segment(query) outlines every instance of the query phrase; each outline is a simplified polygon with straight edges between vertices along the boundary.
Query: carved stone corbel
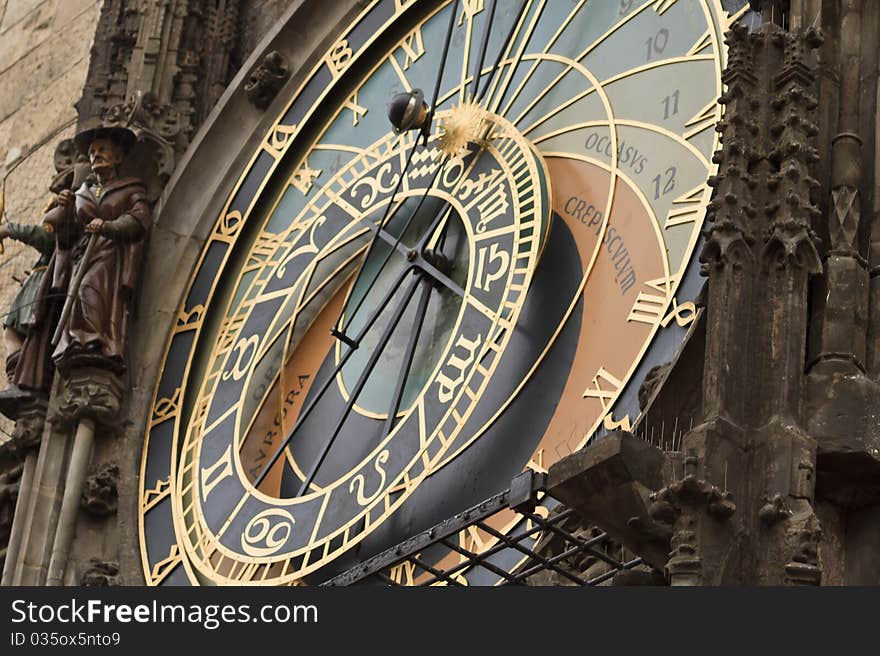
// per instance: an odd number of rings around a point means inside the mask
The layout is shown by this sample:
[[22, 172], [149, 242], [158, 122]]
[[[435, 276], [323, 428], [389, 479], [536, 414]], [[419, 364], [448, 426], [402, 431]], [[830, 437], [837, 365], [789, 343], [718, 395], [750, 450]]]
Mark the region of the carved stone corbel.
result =
[[256, 108], [263, 110], [267, 109], [290, 75], [290, 70], [283, 55], [276, 51], [270, 51], [263, 59], [259, 65], [252, 70], [244, 87], [247, 97]]
[[822, 573], [819, 563], [818, 551], [823, 533], [818, 519], [810, 508], [807, 512], [794, 515], [788, 520], [789, 524], [786, 528], [786, 541], [790, 549], [791, 559], [785, 566], [785, 572], [786, 582], [790, 585], [801, 585], [820, 586], [822, 577]]
[[81, 507], [95, 517], [106, 517], [116, 513], [118, 505], [118, 483], [120, 472], [119, 467], [113, 463], [104, 463], [93, 472], [87, 479], [84, 485], [81, 500]]
[[89, 566], [83, 573], [80, 580], [80, 585], [86, 587], [105, 587], [118, 586], [122, 584], [122, 580], [119, 574], [119, 564], [114, 561], [104, 561], [93, 557], [89, 562]]
[[89, 419], [111, 432], [120, 428], [121, 416], [120, 412], [125, 386], [118, 375], [106, 369], [97, 367], [73, 368], [62, 380], [64, 382], [50, 421], [65, 430], [74, 428], [83, 419]]
[[23, 457], [30, 451], [38, 449], [42, 439], [47, 409], [47, 402], [42, 399], [33, 399], [19, 410], [12, 436], [13, 443], [18, 453]]
[[[696, 586], [703, 584], [703, 572], [699, 534], [701, 520], [706, 517], [718, 522], [725, 522], [735, 513], [736, 507], [729, 492], [725, 491], [691, 473], [652, 494], [649, 512], [654, 520], [669, 527], [672, 532], [671, 545], [672, 549], [666, 566], [671, 586]], [[696, 464], [688, 461], [687, 466], [692, 468]]]

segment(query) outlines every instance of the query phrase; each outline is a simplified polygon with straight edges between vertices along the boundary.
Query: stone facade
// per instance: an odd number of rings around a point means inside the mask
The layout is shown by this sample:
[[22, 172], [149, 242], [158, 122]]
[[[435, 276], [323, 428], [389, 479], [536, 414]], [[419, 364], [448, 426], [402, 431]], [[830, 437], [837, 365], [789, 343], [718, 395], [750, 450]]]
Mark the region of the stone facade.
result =
[[[239, 157], [262, 132], [263, 109], [256, 107], [243, 89], [250, 75], [272, 50], [280, 54], [273, 61], [305, 63], [356, 3], [339, 1], [325, 3], [319, 8], [307, 1], [197, 0], [106, 0], [99, 2], [9, 0], [15, 11], [6, 13], [2, 25], [22, 22], [24, 45], [17, 46], [0, 34], [0, 48], [18, 47], [24, 54], [10, 72], [9, 84], [22, 94], [20, 112], [10, 111], [22, 136], [43, 146], [42, 150], [22, 144], [23, 160], [8, 181], [7, 212], [14, 221], [23, 210], [39, 216], [48, 198], [47, 188], [53, 174], [53, 152], [60, 140], [101, 119], [106, 124], [130, 125], [139, 141], [126, 163], [147, 181], [155, 218], [144, 274], [145, 281], [132, 322], [132, 357], [126, 377], [118, 382], [124, 391], [117, 424], [99, 425], [87, 441], [94, 446], [83, 490], [60, 503], [71, 473], [63, 469], [83, 431], [62, 422], [70, 390], [56, 381], [49, 404], [40, 453], [26, 459], [22, 487], [39, 491], [27, 509], [27, 535], [21, 539], [19, 567], [8, 575], [19, 583], [39, 584], [49, 579], [70, 583], [94, 579], [94, 562], [113, 563], [114, 574], [98, 577], [105, 583], [142, 583], [137, 530], [137, 483], [143, 429], [165, 331], [157, 329], [178, 301], [167, 290], [182, 289], [200, 249], [213, 199], [221, 197]], [[43, 86], [63, 118], [49, 121], [66, 131], [37, 130], [31, 123], [50, 119], [51, 111], [36, 111], [42, 89], [33, 83], [34, 71], [48, 70]], [[64, 49], [50, 49], [48, 35], [30, 33], [71, 24], [82, 21], [83, 39], [63, 29], [54, 40], [65, 39]], [[0, 260], [1, 273], [30, 264], [13, 246]], [[59, 67], [61, 62], [73, 62], [71, 51], [80, 52], [76, 77]], [[88, 15], [73, 11], [75, 4], [88, 4]], [[281, 83], [299, 81], [286, 69]], [[1, 292], [11, 298], [16, 287], [3, 285]], [[28, 51], [27, 39], [47, 45]], [[112, 486], [99, 472], [112, 469]], [[296, 15], [298, 20], [277, 20], [281, 14]], [[274, 95], [262, 93], [260, 98], [271, 105]], [[137, 321], [142, 316], [151, 316], [149, 326]], [[78, 464], [77, 476], [86, 476], [86, 469]], [[193, 213], [193, 193], [200, 197]], [[224, 92], [231, 80], [235, 93]], [[77, 50], [65, 40], [76, 39]], [[7, 494], [7, 511], [14, 498]]]
[[[5, 220], [26, 223], [38, 220], [50, 195], [48, 187], [54, 174], [53, 155], [58, 142], [74, 133], [77, 116], [74, 104], [80, 97], [88, 69], [95, 28], [103, 0], [0, 0], [0, 88], [4, 89], [0, 102], [0, 176], [5, 204]], [[33, 250], [7, 239], [5, 253], [0, 259], [0, 307], [5, 312], [35, 258]], [[0, 440], [4, 440], [12, 430], [11, 422], [0, 417]], [[0, 387], [6, 384], [5, 372], [0, 367]]]
[[[866, 0], [761, 2], [768, 24], [753, 34], [743, 27], [731, 32], [723, 142], [703, 260], [708, 278], [701, 342], [692, 342], [674, 367], [658, 370], [644, 396], [672, 426], [674, 417], [699, 415], [674, 454], [619, 435], [558, 465], [550, 473], [555, 492], [583, 516], [585, 536], [595, 523], [615, 539], [606, 548], [636, 552], [652, 567], [650, 580], [682, 585], [740, 583], [789, 584], [880, 583], [876, 553], [880, 492], [876, 417], [880, 402], [880, 236], [876, 132], [880, 4]], [[102, 384], [113, 391], [112, 421], [90, 428], [95, 452], [79, 464], [85, 487], [68, 495], [73, 514], [59, 572], [52, 538], [66, 484], [64, 466], [80, 431], [63, 421], [66, 409], [81, 404], [82, 393], [56, 380], [40, 453], [22, 466], [0, 453], [0, 551], [11, 534], [11, 510], [23, 488], [37, 490], [29, 520], [28, 562], [16, 580], [36, 585], [57, 574], [65, 582], [95, 585], [142, 584], [137, 525], [140, 455], [157, 369], [182, 291], [236, 172], [264, 135], [265, 122], [297, 83], [345, 16], [364, 4], [350, 0], [0, 0], [0, 153], [6, 218], [24, 223], [36, 220], [46, 203], [56, 145], [94, 118], [132, 126], [144, 148], [134, 160], [148, 179], [155, 219], [130, 339], [135, 345], [125, 379]], [[9, 241], [0, 261], [0, 306], [7, 306], [34, 255]], [[695, 382], [690, 407], [666, 403], [663, 389], [682, 376]], [[600, 504], [604, 489], [585, 499], [577, 491], [611, 475], [622, 476], [616, 498]], [[624, 503], [627, 513], [602, 514]]]

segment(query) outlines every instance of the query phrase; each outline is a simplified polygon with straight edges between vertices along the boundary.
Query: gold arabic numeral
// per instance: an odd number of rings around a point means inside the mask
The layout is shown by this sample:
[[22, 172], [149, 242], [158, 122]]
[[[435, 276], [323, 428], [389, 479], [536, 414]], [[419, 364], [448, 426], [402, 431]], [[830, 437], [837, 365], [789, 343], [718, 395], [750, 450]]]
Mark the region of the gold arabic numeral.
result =
[[201, 327], [205, 308], [204, 304], [198, 304], [189, 310], [182, 309], [178, 315], [177, 323], [175, 327], [175, 332], [179, 333], [197, 329]]
[[412, 63], [416, 61], [423, 56], [425, 52], [425, 48], [422, 35], [421, 26], [419, 26], [402, 40], [400, 46], [403, 51], [404, 59], [403, 70], [408, 70]]
[[335, 43], [324, 60], [334, 79], [340, 76], [348, 67], [353, 57], [353, 52], [347, 40], [343, 39]]
[[289, 143], [292, 136], [298, 129], [296, 125], [286, 125], [281, 124], [274, 126], [265, 144], [265, 149], [277, 159], [283, 152]]
[[364, 495], [364, 488], [366, 484], [366, 480], [363, 474], [356, 475], [351, 481], [349, 487], [349, 492], [356, 495], [357, 503], [362, 507], [366, 506], [378, 497], [385, 485], [386, 477], [386, 473], [383, 467], [387, 462], [390, 456], [390, 452], [386, 449], [379, 453], [373, 464], [375, 470], [379, 475], [380, 479], [375, 492], [368, 496]]
[[[470, 202], [471, 206], [477, 200], [481, 198], [491, 191], [494, 185], [501, 184], [503, 173], [500, 169], [493, 169], [490, 171], [479, 174], [476, 179], [466, 178], [459, 184], [456, 194], [459, 199], [463, 202]], [[463, 172], [464, 164], [461, 159], [457, 159], [452, 167], [452, 161], [449, 167], [444, 174], [444, 184], [448, 187], [453, 187], [452, 182], [461, 179], [461, 172]], [[454, 177], [447, 181], [447, 178], [454, 169], [458, 177]], [[470, 198], [476, 194], [475, 199]]]
[[678, 303], [677, 299], [672, 298], [672, 309], [661, 322], [661, 326], [665, 328], [674, 319], [679, 326], [683, 328], [692, 323], [696, 317], [697, 310], [694, 302], [686, 302], [682, 304]]
[[470, 23], [476, 15], [484, 11], [485, 5], [485, 0], [461, 0], [462, 12], [458, 22], [458, 26], [462, 25], [466, 18]]
[[708, 193], [708, 187], [699, 184], [698, 186], [675, 199], [664, 223], [664, 231], [675, 226], [684, 225], [690, 223], [697, 223], [704, 213], [705, 204]]
[[[503, 278], [508, 270], [510, 262], [510, 256], [508, 252], [499, 249], [499, 243], [492, 243], [491, 246], [484, 246], [479, 249], [477, 259], [477, 266], [475, 287], [485, 292], [489, 292], [492, 283]], [[495, 264], [497, 268], [492, 272], [489, 271], [487, 265], [487, 257], [489, 265]]]
[[353, 114], [353, 120], [352, 125], [357, 126], [361, 117], [367, 114], [369, 109], [358, 104], [358, 94], [357, 92], [345, 103], [344, 108], [350, 110]]
[[259, 344], [259, 336], [255, 334], [247, 338], [240, 338], [233, 348], [233, 352], [237, 352], [238, 354], [232, 369], [224, 371], [222, 376], [222, 380], [226, 381], [231, 378], [235, 381], [241, 380], [247, 373], [254, 360], [258, 350]]
[[153, 409], [153, 415], [151, 421], [153, 425], [160, 423], [174, 416], [177, 412], [181, 392], [181, 388], [177, 387], [170, 398], [162, 398], [157, 400]]
[[156, 482], [156, 484], [153, 488], [145, 490], [143, 497], [141, 511], [145, 513], [154, 507], [165, 498], [170, 496], [171, 490], [170, 476]]
[[236, 237], [243, 224], [242, 215], [240, 211], [235, 210], [224, 214], [216, 230], [216, 235], [220, 240], [230, 242]]
[[[476, 352], [483, 340], [482, 335], [479, 334], [472, 340], [460, 335], [457, 340], [451, 356], [439, 373], [436, 379], [438, 386], [438, 398], [442, 404], [448, 403], [454, 398], [456, 391], [465, 379], [465, 371], [474, 361]], [[466, 356], [462, 357], [463, 352]]]
[[678, 1], [676, 0], [656, 0], [653, 4], [652, 9], [658, 13], [659, 15], [663, 15], [667, 11]]
[[256, 557], [266, 557], [277, 553], [287, 541], [292, 531], [295, 520], [289, 512], [281, 508], [270, 508], [255, 515], [248, 523], [241, 537], [241, 545], [246, 554]]
[[[415, 574], [417, 567], [416, 563], [409, 560], [405, 560], [389, 569], [388, 576], [391, 580], [393, 584], [400, 586], [413, 586], [415, 583]], [[418, 560], [422, 554], [418, 553], [414, 557]]]
[[172, 544], [169, 550], [169, 554], [166, 558], [155, 563], [151, 571], [151, 582], [154, 586], [160, 584], [182, 560], [179, 544]]
[[609, 407], [617, 395], [623, 384], [621, 380], [609, 372], [603, 367], [601, 367], [592, 379], [592, 384], [583, 392], [583, 398], [593, 398], [598, 399], [602, 407], [603, 411], [607, 411]]
[[707, 129], [714, 126], [720, 118], [720, 106], [714, 98], [703, 108], [685, 123], [685, 131], [683, 136], [687, 140], [691, 139]]
[[307, 195], [312, 188], [314, 180], [321, 175], [322, 170], [312, 169], [309, 165], [307, 159], [304, 159], [299, 168], [291, 177], [290, 184], [300, 191], [303, 195]]
[[220, 482], [233, 474], [232, 465], [232, 445], [229, 445], [217, 461], [212, 466], [201, 468], [201, 490], [203, 499], [207, 500], [208, 497]]

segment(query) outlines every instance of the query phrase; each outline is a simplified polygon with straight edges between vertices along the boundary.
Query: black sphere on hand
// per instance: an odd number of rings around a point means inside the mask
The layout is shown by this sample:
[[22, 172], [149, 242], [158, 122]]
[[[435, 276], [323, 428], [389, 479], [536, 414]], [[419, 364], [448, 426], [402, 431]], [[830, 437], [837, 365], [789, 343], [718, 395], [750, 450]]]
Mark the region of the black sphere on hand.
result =
[[424, 100], [424, 94], [419, 88], [411, 91], [398, 94], [391, 100], [388, 109], [388, 116], [391, 123], [398, 132], [404, 132], [409, 130], [423, 128], [428, 112], [428, 107]]

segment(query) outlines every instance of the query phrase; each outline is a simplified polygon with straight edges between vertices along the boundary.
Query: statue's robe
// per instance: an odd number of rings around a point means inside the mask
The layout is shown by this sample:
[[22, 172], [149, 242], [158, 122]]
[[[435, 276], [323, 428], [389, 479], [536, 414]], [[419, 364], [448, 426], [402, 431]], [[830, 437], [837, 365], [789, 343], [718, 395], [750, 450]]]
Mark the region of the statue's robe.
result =
[[13, 328], [23, 339], [27, 336], [28, 331], [35, 323], [34, 307], [41, 283], [55, 247], [55, 237], [39, 225], [29, 225], [9, 222], [7, 226], [10, 238], [30, 246], [38, 252], [39, 256], [32, 267], [3, 319], [3, 328]]
[[[136, 284], [141, 255], [150, 225], [150, 208], [143, 183], [137, 178], [120, 178], [109, 183], [99, 191], [97, 187], [83, 184], [76, 193], [75, 210], [65, 217], [65, 223], [74, 227], [72, 246], [57, 253], [53, 274], [55, 287], [68, 287], [76, 278], [81, 267], [86, 268], [79, 289], [73, 293], [72, 309], [52, 357], [59, 369], [82, 363], [110, 368], [119, 372], [126, 368], [125, 351], [131, 301]], [[84, 228], [96, 217], [105, 221], [102, 233], [93, 235], [84, 232]], [[83, 258], [90, 237], [96, 241], [87, 263]]]

